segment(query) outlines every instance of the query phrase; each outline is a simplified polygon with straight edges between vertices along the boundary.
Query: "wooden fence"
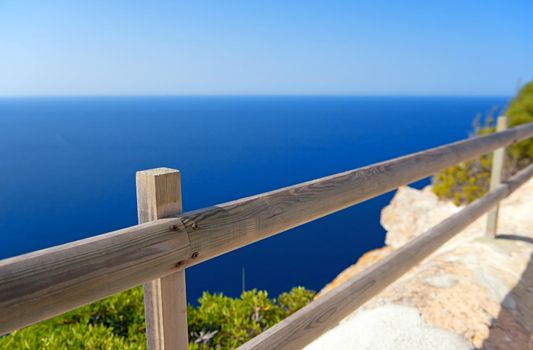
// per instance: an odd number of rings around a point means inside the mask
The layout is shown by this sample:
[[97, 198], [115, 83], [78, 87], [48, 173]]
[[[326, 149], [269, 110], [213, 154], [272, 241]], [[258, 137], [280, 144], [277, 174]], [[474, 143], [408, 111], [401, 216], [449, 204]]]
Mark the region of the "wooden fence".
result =
[[[162, 168], [137, 172], [137, 188], [139, 225], [0, 261], [0, 334], [8, 333], [144, 283], [148, 349], [186, 349], [187, 343], [185, 284], [185, 271], [188, 267], [361, 202], [433, 174], [445, 168], [507, 146], [533, 136], [533, 122], [489, 135], [469, 139], [288, 187], [187, 213], [181, 213], [180, 173], [175, 170]], [[489, 194], [458, 212], [326, 295], [310, 304], [242, 346], [241, 349], [297, 349], [310, 342], [399, 277], [476, 219], [498, 204], [504, 198], [533, 176], [533, 164], [501, 184], [493, 184]], [[78, 226], [83, 230], [83, 221]]]

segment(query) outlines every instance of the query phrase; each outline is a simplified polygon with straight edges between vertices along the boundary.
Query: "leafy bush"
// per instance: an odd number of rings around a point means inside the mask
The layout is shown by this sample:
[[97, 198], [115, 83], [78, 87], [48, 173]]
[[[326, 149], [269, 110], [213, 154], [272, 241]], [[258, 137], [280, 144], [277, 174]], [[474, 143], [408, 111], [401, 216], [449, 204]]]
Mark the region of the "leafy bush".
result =
[[4, 337], [0, 338], [0, 349], [25, 350], [41, 349], [45, 350], [68, 349], [130, 350], [137, 349], [145, 349], [143, 298], [142, 288], [138, 287], [68, 313], [23, 329]]
[[312, 300], [314, 293], [302, 287], [295, 287], [288, 293], [283, 293], [276, 299], [269, 299], [267, 292], [255, 290], [244, 292], [239, 300], [216, 294], [204, 293], [200, 299], [198, 308], [189, 307], [188, 314], [191, 349], [206, 349], [210, 348], [231, 349], [237, 347], [288, 316], [304, 306]]
[[[451, 199], [457, 205], [469, 203], [482, 196], [488, 191], [489, 187], [492, 162], [492, 156], [489, 154], [451, 167], [435, 175], [433, 179], [433, 192], [441, 199]], [[524, 86], [511, 103], [505, 113], [508, 118], [509, 127], [513, 127], [533, 121], [533, 81]], [[515, 144], [506, 148], [507, 157], [504, 167], [504, 178], [515, 173], [533, 162], [533, 138]], [[490, 115], [482, 126], [475, 126], [475, 135], [485, 135], [495, 132], [494, 121]]]
[[[0, 349], [19, 350], [41, 349], [45, 350], [68, 349], [128, 350], [146, 349], [143, 301], [143, 290], [139, 287], [101, 301], [15, 332], [0, 339]], [[200, 299], [198, 307], [188, 306], [189, 337], [191, 349], [226, 349], [235, 348], [304, 306], [313, 299], [314, 293], [302, 287], [295, 287], [290, 292], [281, 294], [277, 299], [269, 299], [267, 292], [254, 290], [244, 292], [240, 298], [232, 298], [219, 294], [204, 293]]]

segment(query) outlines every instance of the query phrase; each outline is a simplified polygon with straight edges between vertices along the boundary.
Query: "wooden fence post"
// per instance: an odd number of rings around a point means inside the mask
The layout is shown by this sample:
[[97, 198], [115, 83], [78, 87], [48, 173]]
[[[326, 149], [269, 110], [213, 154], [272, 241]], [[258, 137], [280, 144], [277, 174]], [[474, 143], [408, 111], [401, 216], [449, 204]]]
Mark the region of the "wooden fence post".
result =
[[[501, 148], [497, 149], [493, 152], [493, 154], [490, 183], [490, 187], [489, 191], [494, 190], [501, 182], [502, 175], [505, 158], [505, 147]], [[486, 235], [493, 238], [496, 236], [498, 223], [499, 204], [498, 204], [488, 212], [487, 220]], [[496, 131], [498, 132], [507, 129], [507, 116], [500, 116], [497, 120], [497, 124]]]
[[[188, 348], [187, 306], [186, 299], [185, 270], [182, 270], [144, 284], [144, 298], [146, 325], [147, 346], [149, 350], [184, 350]], [[136, 179], [138, 215], [139, 224], [178, 214], [182, 212], [181, 182], [180, 171], [166, 168], [158, 168], [136, 172]]]

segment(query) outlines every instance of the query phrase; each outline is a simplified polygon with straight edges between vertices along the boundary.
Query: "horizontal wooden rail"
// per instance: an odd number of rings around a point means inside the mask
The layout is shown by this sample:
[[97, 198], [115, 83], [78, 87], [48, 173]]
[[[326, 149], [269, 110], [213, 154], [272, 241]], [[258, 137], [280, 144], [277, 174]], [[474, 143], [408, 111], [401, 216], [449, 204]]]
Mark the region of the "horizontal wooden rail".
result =
[[446, 242], [497, 204], [533, 176], [533, 164], [514, 176], [480, 199], [472, 203], [406, 244], [383, 259], [321, 297], [251, 340], [239, 348], [238, 350], [300, 349], [332, 327], [409, 270], [439, 248]]
[[0, 261], [0, 334], [4, 334], [73, 309], [143, 283], [163, 276], [332, 213], [430, 175], [455, 164], [533, 136], [533, 122], [498, 133], [469, 139], [338, 174], [208, 208], [183, 214], [176, 218], [162, 219], [82, 240]]

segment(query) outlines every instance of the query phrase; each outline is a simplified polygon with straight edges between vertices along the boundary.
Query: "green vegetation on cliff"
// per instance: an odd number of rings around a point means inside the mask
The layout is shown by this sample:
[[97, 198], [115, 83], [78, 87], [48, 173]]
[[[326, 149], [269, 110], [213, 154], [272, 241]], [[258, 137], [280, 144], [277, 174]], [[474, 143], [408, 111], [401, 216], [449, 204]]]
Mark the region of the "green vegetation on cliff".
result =
[[[493, 155], [489, 154], [470, 161], [465, 162], [449, 168], [435, 175], [433, 182], [433, 192], [441, 199], [450, 199], [457, 205], [468, 203], [482, 196], [488, 191], [490, 180], [490, 173]], [[533, 122], [533, 81], [524, 86], [513, 100], [504, 114], [508, 117], [509, 127], [513, 127], [526, 123]], [[515, 173], [533, 162], [533, 140], [529, 139], [515, 144], [507, 148], [507, 154], [504, 172], [504, 178]], [[489, 117], [482, 126], [475, 127], [475, 135], [492, 134], [495, 130], [493, 117]]]
[[[143, 301], [143, 290], [138, 287], [41, 323], [22, 329], [0, 339], [0, 349], [19, 350], [41, 349], [46, 350], [68, 349], [129, 350], [146, 349]], [[219, 294], [211, 294], [206, 291], [199, 300], [199, 307], [188, 306], [190, 349], [229, 349], [237, 347], [296, 311], [311, 301], [315, 293], [302, 287], [296, 287], [274, 299], [268, 298], [267, 292], [254, 290], [243, 292], [240, 298], [232, 298]]]

